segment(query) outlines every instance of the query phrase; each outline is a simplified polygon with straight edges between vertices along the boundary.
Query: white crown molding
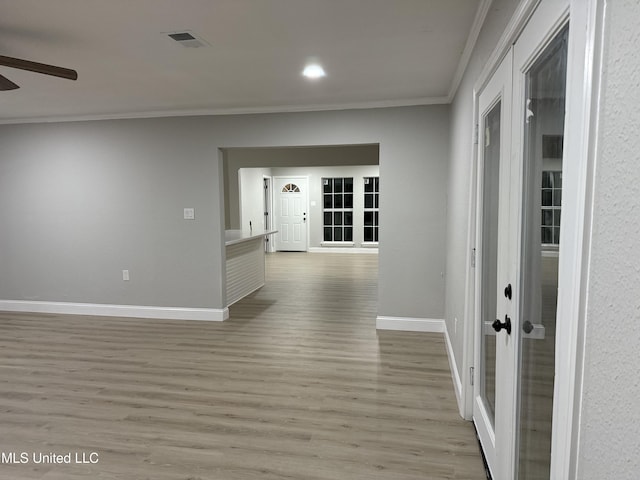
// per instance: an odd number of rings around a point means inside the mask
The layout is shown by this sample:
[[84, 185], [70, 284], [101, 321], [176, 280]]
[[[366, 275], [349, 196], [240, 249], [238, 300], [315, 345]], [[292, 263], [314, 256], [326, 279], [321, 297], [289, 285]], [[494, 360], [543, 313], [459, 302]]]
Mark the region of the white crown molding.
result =
[[478, 76], [474, 85], [474, 91], [479, 92], [482, 90], [500, 64], [500, 62], [525, 26], [532, 13], [540, 0], [521, 0], [489, 58], [487, 59], [481, 72]]
[[229, 308], [219, 309], [203, 308], [167, 307], [124, 305], [94, 304], [80, 303], [56, 302], [27, 301], [0, 300], [0, 311], [40, 313], [95, 316], [126, 317], [152, 319], [183, 320], [212, 321], [223, 321], [229, 318]]
[[464, 48], [454, 76], [452, 82], [448, 96], [448, 103], [451, 103], [456, 94], [467, 67], [481, 30], [486, 18], [493, 0], [482, 0], [478, 8], [473, 22]]
[[290, 105], [259, 107], [186, 109], [166, 110], [135, 112], [126, 112], [105, 114], [65, 115], [19, 118], [20, 117], [0, 119], [0, 125], [39, 123], [71, 122], [101, 120], [136, 119], [194, 116], [214, 116], [282, 113], [298, 113], [322, 111], [332, 111], [403, 107], [446, 104], [450, 103], [449, 96], [440, 96], [436, 97], [422, 97], [400, 100], [388, 100], [367, 102], [336, 104]]

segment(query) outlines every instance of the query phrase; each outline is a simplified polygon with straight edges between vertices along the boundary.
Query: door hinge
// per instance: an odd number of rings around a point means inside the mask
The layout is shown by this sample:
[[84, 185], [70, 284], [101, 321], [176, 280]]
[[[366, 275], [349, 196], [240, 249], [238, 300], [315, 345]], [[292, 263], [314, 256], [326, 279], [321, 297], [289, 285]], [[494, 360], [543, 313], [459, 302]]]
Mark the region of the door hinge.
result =
[[479, 134], [479, 124], [477, 123], [475, 124], [474, 139], [474, 143], [476, 146], [479, 142], [479, 138], [478, 140]]
[[471, 267], [474, 268], [476, 267], [476, 248], [473, 248], [471, 254]]
[[474, 367], [470, 367], [470, 383], [472, 387], [474, 384]]

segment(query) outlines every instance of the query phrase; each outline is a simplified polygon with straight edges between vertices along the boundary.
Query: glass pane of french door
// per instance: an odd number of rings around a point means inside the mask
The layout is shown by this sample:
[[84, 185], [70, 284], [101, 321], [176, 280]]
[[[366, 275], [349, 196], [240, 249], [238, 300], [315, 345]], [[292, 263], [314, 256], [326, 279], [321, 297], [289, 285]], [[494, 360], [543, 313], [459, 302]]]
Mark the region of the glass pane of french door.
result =
[[524, 152], [524, 167], [521, 268], [520, 339], [518, 479], [548, 479], [550, 474], [551, 434], [554, 386], [556, 309], [558, 280], [559, 240], [561, 232], [562, 168], [562, 145], [564, 125], [566, 86], [568, 25], [551, 42], [527, 71], [525, 79]]
[[496, 379], [496, 333], [490, 325], [497, 317], [498, 248], [499, 216], [500, 169], [500, 158], [501, 102], [499, 101], [483, 118], [483, 164], [482, 223], [481, 274], [481, 341], [480, 346], [481, 350], [480, 395], [492, 428], [495, 426]]

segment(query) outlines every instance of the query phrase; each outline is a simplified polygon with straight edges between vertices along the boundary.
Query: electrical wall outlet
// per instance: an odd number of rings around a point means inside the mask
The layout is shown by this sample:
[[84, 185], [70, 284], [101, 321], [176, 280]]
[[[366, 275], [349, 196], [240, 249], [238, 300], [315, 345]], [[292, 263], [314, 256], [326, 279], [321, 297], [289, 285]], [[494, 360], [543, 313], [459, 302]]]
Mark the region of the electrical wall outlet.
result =
[[130, 279], [129, 270], [122, 270], [122, 277], [123, 281], [129, 281]]

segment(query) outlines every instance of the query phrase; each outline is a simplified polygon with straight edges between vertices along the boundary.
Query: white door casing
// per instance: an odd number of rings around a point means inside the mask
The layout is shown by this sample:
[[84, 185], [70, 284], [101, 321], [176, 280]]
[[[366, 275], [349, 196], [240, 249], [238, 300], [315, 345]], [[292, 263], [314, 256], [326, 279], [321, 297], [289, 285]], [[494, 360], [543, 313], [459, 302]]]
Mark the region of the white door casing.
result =
[[[565, 0], [554, 2], [535, 0], [522, 0], [477, 79], [474, 88], [474, 118], [477, 123], [480, 117], [478, 106], [479, 95], [506, 53], [517, 42], [534, 13], [540, 18], [546, 17], [535, 31], [522, 35], [533, 49], [541, 46], [541, 41], [531, 38], [535, 36], [550, 39], [569, 16], [571, 25], [568, 42], [567, 87], [563, 167], [562, 234], [560, 240], [561, 255], [558, 272], [557, 317], [555, 364], [550, 479], [577, 479], [576, 466], [579, 458], [578, 445], [580, 422], [582, 375], [584, 364], [584, 351], [583, 306], [586, 298], [585, 287], [588, 277], [588, 254], [590, 247], [590, 224], [593, 207], [593, 181], [599, 112], [598, 97], [602, 83], [602, 58], [605, 44], [606, 4], [605, 0]], [[472, 419], [477, 385], [477, 332], [470, 326], [475, 325], [475, 306], [480, 287], [476, 284], [476, 263], [477, 211], [478, 205], [476, 191], [478, 171], [474, 162], [470, 185], [470, 198], [468, 224], [467, 274], [465, 284], [465, 319], [470, 327], [464, 330], [463, 368], [460, 373], [460, 388], [459, 405], [461, 417]], [[480, 141], [472, 143], [472, 157], [477, 158]], [[514, 478], [512, 473], [503, 478]]]
[[[274, 225], [273, 204], [273, 180], [271, 176], [263, 175], [264, 203], [263, 207], [264, 211], [264, 222], [263, 224], [265, 231], [272, 230]], [[274, 241], [271, 236], [265, 236], [265, 253], [274, 252], [275, 248]]]
[[[475, 321], [473, 417], [493, 478], [517, 478], [517, 455], [519, 427], [518, 415], [519, 401], [518, 387], [519, 369], [519, 343], [521, 335], [520, 306], [522, 302], [521, 281], [521, 269], [523, 212], [523, 180], [524, 136], [523, 121], [525, 117], [526, 101], [524, 94], [525, 77], [529, 68], [567, 21], [569, 1], [542, 0], [533, 13], [514, 45], [479, 95], [478, 118], [479, 123], [476, 210], [476, 246], [478, 250], [475, 277], [476, 292], [474, 304]], [[485, 117], [498, 100], [503, 101], [501, 134], [507, 143], [501, 142], [501, 160], [506, 158], [510, 168], [500, 169], [500, 208], [498, 229], [500, 259], [497, 263], [497, 293], [496, 312], [498, 321], [505, 321], [505, 315], [511, 319], [511, 334], [507, 334], [504, 329], [496, 333], [495, 425], [492, 424], [482, 397], [482, 350], [481, 345], [487, 326], [480, 322], [482, 315], [482, 291], [490, 286], [482, 285], [483, 181], [483, 147], [485, 139], [484, 124]], [[512, 284], [512, 300], [501, 295], [501, 288]]]
[[276, 235], [276, 251], [307, 251], [308, 209], [308, 177], [274, 177], [274, 189], [276, 201], [275, 216], [275, 228], [279, 231]]

